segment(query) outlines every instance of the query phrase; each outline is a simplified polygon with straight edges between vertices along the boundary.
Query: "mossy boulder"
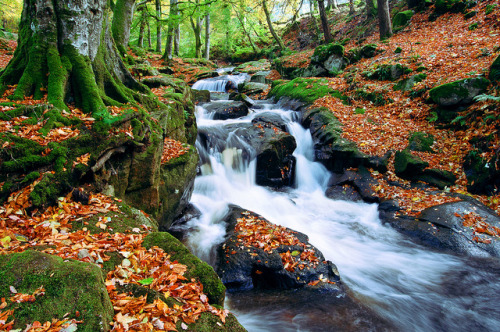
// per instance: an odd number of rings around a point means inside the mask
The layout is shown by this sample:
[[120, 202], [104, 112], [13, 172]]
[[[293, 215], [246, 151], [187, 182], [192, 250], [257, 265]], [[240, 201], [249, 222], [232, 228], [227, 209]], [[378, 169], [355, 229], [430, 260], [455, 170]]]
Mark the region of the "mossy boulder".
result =
[[440, 106], [449, 107], [469, 104], [473, 102], [473, 98], [480, 94], [485, 92], [491, 81], [483, 77], [478, 77], [476, 78], [468, 78], [448, 83], [435, 87], [429, 91], [429, 95], [432, 101]]
[[246, 62], [238, 66], [234, 69], [235, 72], [239, 72], [243, 73], [254, 74], [260, 71], [264, 71], [272, 69], [271, 68], [271, 63], [266, 59], [260, 59], [262, 60]]
[[341, 44], [335, 43], [330, 44], [318, 46], [315, 50], [311, 58], [311, 65], [318, 65], [322, 67], [330, 74], [335, 75], [346, 67], [348, 63], [347, 59], [344, 55], [344, 48]]
[[374, 70], [363, 73], [363, 75], [369, 79], [373, 79], [382, 81], [389, 80], [393, 81], [398, 79], [402, 76], [406, 74], [411, 73], [411, 69], [405, 66], [398, 63], [399, 64], [386, 64], [375, 66]]
[[245, 94], [249, 96], [261, 94], [268, 90], [270, 86], [267, 84], [255, 82], [247, 82], [240, 84], [238, 87], [238, 91]]
[[359, 151], [355, 143], [341, 137], [342, 131], [342, 125], [338, 119], [326, 108], [310, 108], [302, 113], [302, 125], [310, 130], [315, 143], [315, 156], [316, 160], [322, 163], [331, 171], [339, 173], [350, 167], [358, 167], [362, 166], [374, 168], [382, 172], [387, 171], [387, 157], [371, 157]]
[[208, 90], [193, 90], [193, 101], [197, 103], [206, 103], [210, 102], [211, 98], [210, 91]]
[[407, 91], [411, 90], [414, 85], [422, 81], [427, 78], [427, 74], [421, 73], [419, 74], [413, 75], [409, 77], [398, 82], [393, 88], [395, 90]]
[[402, 151], [397, 151], [395, 154], [394, 166], [396, 175], [402, 178], [409, 179], [413, 179], [417, 175], [422, 173], [425, 168], [429, 165], [428, 163], [423, 161], [418, 157], [411, 154], [409, 150], [404, 150]]
[[282, 97], [287, 97], [291, 99], [295, 99], [306, 103], [311, 104], [317, 99], [321, 98], [327, 95], [330, 95], [341, 99], [347, 101], [347, 97], [343, 95], [337, 90], [330, 88], [327, 79], [309, 78], [296, 78], [290, 81], [276, 81], [268, 95], [270, 97], [274, 97], [278, 99]]
[[490, 68], [489, 74], [488, 76], [491, 81], [496, 82], [500, 82], [500, 54], [493, 62]]
[[131, 68], [131, 72], [136, 76], [141, 76], [139, 77], [148, 76], [156, 76], [160, 74], [158, 70], [151, 65], [148, 61], [143, 62], [145, 63], [135, 65]]
[[265, 84], [269, 84], [273, 81], [272, 80], [265, 78], [271, 74], [271, 71], [260, 71], [251, 76], [250, 82], [253, 82]]
[[414, 13], [412, 10], [405, 10], [407, 11], [398, 12], [393, 18], [392, 22], [392, 26], [394, 31], [397, 31], [402, 29], [408, 25]]
[[110, 324], [113, 320], [114, 310], [108, 295], [101, 270], [97, 265], [72, 260], [64, 261], [59, 257], [29, 250], [25, 252], [5, 255], [0, 255], [0, 297], [7, 299], [13, 295], [9, 287], [13, 287], [20, 293], [26, 293], [30, 294], [40, 287], [45, 288], [45, 294], [37, 297], [35, 302], [9, 303], [7, 309], [13, 309], [15, 320], [14, 328], [24, 329], [26, 325], [38, 321], [43, 322], [50, 321], [54, 318], [58, 319], [69, 318], [83, 321], [78, 326], [78, 331], [85, 331], [90, 332], [110, 330]]
[[224, 302], [226, 289], [212, 267], [195, 256], [178, 240], [170, 234], [165, 232], [155, 232], [146, 236], [143, 241], [143, 246], [148, 249], [154, 246], [156, 246], [162, 249], [171, 256], [172, 261], [176, 260], [178, 262], [187, 266], [187, 271], [185, 275], [188, 279], [194, 278], [198, 281], [203, 284], [203, 289], [209, 299], [209, 303], [217, 305], [223, 306]]
[[481, 155], [481, 152], [477, 150], [472, 150], [466, 155], [463, 166], [467, 179], [468, 184], [467, 185], [469, 192], [476, 194], [493, 195], [498, 192], [500, 185], [500, 158], [496, 156], [489, 160], [484, 159]]
[[367, 44], [362, 47], [361, 48], [359, 52], [361, 56], [362, 57], [367, 58], [371, 58], [375, 56], [377, 52], [378, 45], [376, 44]]
[[433, 135], [423, 132], [413, 132], [409, 139], [408, 149], [412, 151], [434, 152], [432, 148], [433, 143], [434, 144], [435, 140]]
[[436, 0], [435, 3], [435, 12], [438, 16], [439, 15], [449, 12], [453, 12], [457, 13], [463, 11], [467, 6], [467, 2], [463, 0]]

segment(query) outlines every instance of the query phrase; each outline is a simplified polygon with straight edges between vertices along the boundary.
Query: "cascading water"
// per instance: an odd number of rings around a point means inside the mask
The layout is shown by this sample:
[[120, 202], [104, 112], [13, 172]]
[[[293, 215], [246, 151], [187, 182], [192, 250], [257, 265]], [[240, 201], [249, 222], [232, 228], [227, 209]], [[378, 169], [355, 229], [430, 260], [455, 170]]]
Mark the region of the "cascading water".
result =
[[[255, 159], [242, 158], [243, 155], [252, 155], [251, 147], [230, 143], [236, 138], [226, 135], [227, 141], [217, 142], [217, 147], [197, 145], [203, 161], [202, 174], [197, 177], [192, 202], [201, 212], [201, 217], [192, 220], [184, 227], [189, 230], [187, 243], [194, 253], [209, 263], [213, 263], [215, 246], [223, 241], [226, 227], [220, 221], [228, 210], [228, 204], [235, 204], [259, 214], [273, 222], [307, 234], [312, 244], [322, 251], [325, 257], [337, 265], [342, 279], [350, 288], [358, 300], [389, 321], [397, 331], [494, 331], [500, 328], [500, 265], [495, 261], [466, 260], [417, 246], [388, 226], [382, 225], [378, 217], [377, 205], [330, 200], [324, 194], [330, 174], [322, 165], [313, 161], [313, 143], [310, 133], [293, 120], [294, 112], [277, 109], [273, 109], [274, 105], [265, 105], [262, 110], [255, 110], [249, 115], [240, 119], [220, 121], [211, 120], [202, 107], [198, 107], [197, 119], [199, 128], [223, 132], [229, 123], [249, 123], [259, 112], [266, 111], [280, 115], [297, 141], [296, 158], [296, 188], [278, 192], [255, 185]], [[320, 331], [343, 330], [342, 325], [336, 325], [344, 319], [329, 302], [328, 296], [309, 298], [301, 296], [299, 292], [229, 294], [227, 303], [243, 325], [250, 331]]]
[[229, 89], [233, 89], [236, 90], [239, 84], [244, 82], [249, 79], [249, 75], [245, 73], [241, 74], [235, 75], [226, 75], [210, 78], [204, 79], [196, 82], [192, 87], [193, 89], [200, 90], [207, 90], [211, 92], [225, 92]]

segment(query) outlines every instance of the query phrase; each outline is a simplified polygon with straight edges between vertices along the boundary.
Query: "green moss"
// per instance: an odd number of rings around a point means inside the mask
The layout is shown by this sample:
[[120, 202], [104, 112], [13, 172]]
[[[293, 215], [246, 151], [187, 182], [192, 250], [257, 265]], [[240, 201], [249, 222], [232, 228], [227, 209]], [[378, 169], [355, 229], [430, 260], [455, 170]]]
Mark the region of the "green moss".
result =
[[45, 290], [45, 295], [37, 297], [36, 302], [14, 303], [9, 303], [7, 309], [14, 309], [15, 323], [13, 328], [23, 328], [29, 323], [36, 321], [44, 322], [50, 321], [54, 318], [60, 319], [64, 317], [75, 318], [83, 322], [77, 326], [79, 331], [109, 331], [109, 324], [113, 318], [113, 308], [106, 290], [101, 269], [95, 265], [71, 260], [65, 262], [59, 257], [46, 254], [35, 251], [26, 251], [26, 252], [0, 256], [0, 297], [8, 299], [12, 295], [9, 289], [10, 285], [15, 287], [18, 292], [31, 294], [38, 288], [43, 286]]
[[434, 152], [432, 148], [432, 144], [433, 145], [435, 140], [433, 136], [433, 135], [423, 132], [415, 132], [410, 136], [409, 141], [408, 149], [412, 150], [413, 151]]
[[429, 91], [429, 95], [432, 101], [443, 106], [448, 106], [463, 103], [470, 103], [475, 95], [472, 90], [477, 90], [479, 94], [486, 90], [490, 83], [488, 79], [481, 77], [476, 78], [469, 78], [448, 83], [435, 87]]
[[280, 84], [274, 86], [269, 93], [268, 95], [276, 98], [287, 97], [305, 102], [311, 104], [316, 100], [325, 96], [328, 95], [334, 96], [347, 102], [347, 97], [343, 95], [337, 90], [331, 89], [328, 85], [328, 81], [324, 79], [306, 78], [296, 78], [294, 80]]
[[398, 54], [402, 53], [402, 48], [401, 47], [397, 47], [394, 51], [394, 53]]
[[[206, 332], [244, 332], [247, 330], [239, 323], [234, 315], [230, 313], [226, 318], [226, 322], [222, 323], [218, 317], [210, 313], [204, 313], [201, 314], [197, 321], [194, 323], [189, 325], [188, 329], [189, 331]], [[182, 331], [181, 321], [179, 321], [176, 326], [178, 331]]]
[[366, 100], [372, 102], [375, 106], [380, 106], [395, 102], [390, 98], [385, 98], [385, 93], [378, 91], [374, 91], [370, 92], [363, 89], [357, 89], [354, 94], [355, 98], [358, 98]]
[[485, 14], [488, 15], [492, 13], [497, 6], [496, 4], [488, 4], [487, 6], [486, 4], [485, 10]]
[[414, 13], [412, 10], [407, 10], [398, 13], [395, 15], [392, 21], [393, 31], [397, 31], [402, 29], [408, 25]]
[[395, 91], [399, 90], [406, 91], [410, 90], [415, 84], [421, 82], [428, 77], [427, 76], [427, 75], [423, 73], [419, 74], [417, 74], [402, 80], [397, 83], [393, 88]]
[[470, 24], [468, 28], [468, 30], [472, 31], [478, 28], [478, 23], [476, 22], [471, 24]]
[[330, 43], [332, 44], [322, 45], [317, 47], [314, 52], [311, 58], [312, 62], [320, 64], [326, 61], [330, 56], [335, 55], [342, 57], [344, 56], [344, 48], [341, 44], [335, 43]]
[[187, 266], [188, 270], [186, 276], [188, 279], [195, 278], [203, 284], [204, 291], [207, 295], [211, 304], [223, 305], [225, 294], [225, 288], [213, 268], [189, 252], [189, 250], [178, 240], [168, 233], [162, 232], [158, 232], [156, 233], [152, 233], [145, 237], [143, 242], [143, 246], [149, 249], [153, 246], [157, 246], [166, 252], [171, 255], [171, 259]]
[[378, 65], [371, 71], [364, 72], [363, 75], [369, 79], [374, 79], [383, 81], [386, 80], [395, 80], [404, 75], [412, 72], [412, 70], [406, 66], [402, 65], [398, 63], [399, 64], [386, 64]]

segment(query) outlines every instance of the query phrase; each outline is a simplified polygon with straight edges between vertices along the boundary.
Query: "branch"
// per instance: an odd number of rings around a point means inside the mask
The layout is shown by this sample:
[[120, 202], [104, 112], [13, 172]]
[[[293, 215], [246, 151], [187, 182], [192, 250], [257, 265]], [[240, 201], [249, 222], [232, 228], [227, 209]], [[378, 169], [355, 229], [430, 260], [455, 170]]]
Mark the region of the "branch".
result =
[[107, 161], [111, 158], [113, 154], [118, 153], [124, 153], [126, 149], [125, 146], [120, 146], [120, 147], [109, 150], [100, 157], [94, 166], [91, 167], [91, 170], [95, 173], [102, 168]]

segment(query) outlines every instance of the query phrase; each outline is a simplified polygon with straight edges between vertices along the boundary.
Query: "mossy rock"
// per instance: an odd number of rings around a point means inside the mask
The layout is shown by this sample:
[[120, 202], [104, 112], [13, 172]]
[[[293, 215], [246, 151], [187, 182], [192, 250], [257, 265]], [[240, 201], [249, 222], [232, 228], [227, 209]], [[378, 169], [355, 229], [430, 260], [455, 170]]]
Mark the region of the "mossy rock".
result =
[[412, 180], [415, 181], [421, 181], [436, 187], [442, 190], [455, 184], [457, 178], [453, 173], [448, 171], [437, 169], [426, 169], [420, 174], [416, 174]]
[[409, 77], [398, 82], [393, 88], [395, 90], [407, 91], [411, 90], [413, 86], [417, 83], [421, 82], [425, 79], [427, 78], [427, 74], [421, 73], [419, 74], [413, 75]]
[[423, 132], [413, 132], [409, 139], [408, 149], [412, 151], [433, 152], [432, 145], [433, 145], [435, 140], [433, 136], [433, 135]]
[[330, 88], [326, 79], [308, 78], [295, 78], [294, 80], [286, 82], [276, 81], [269, 93], [269, 97], [281, 98], [282, 97], [288, 97], [291, 99], [295, 99], [306, 103], [311, 104], [316, 100], [325, 96], [330, 95], [341, 99], [347, 102], [347, 97], [343, 95], [337, 90]]
[[392, 21], [393, 31], [397, 31], [402, 29], [408, 25], [414, 13], [412, 10], [405, 10], [407, 11], [398, 12], [394, 17]]
[[473, 98], [480, 94], [485, 92], [491, 81], [483, 77], [478, 77], [476, 78], [468, 78], [444, 84], [436, 87], [430, 90], [429, 93], [431, 100], [440, 106], [448, 107], [452, 106], [465, 105], [469, 104], [473, 102]]
[[229, 313], [225, 319], [225, 323], [222, 323], [219, 318], [212, 314], [208, 313], [202, 313], [195, 323], [189, 325], [187, 329], [185, 330], [182, 329], [181, 322], [179, 321], [176, 326], [178, 331], [215, 332], [246, 332], [247, 330], [241, 325], [233, 314]]
[[390, 80], [392, 81], [396, 80], [402, 76], [406, 74], [413, 72], [411, 69], [405, 66], [398, 63], [399, 64], [385, 64], [376, 66], [374, 70], [370, 72], [365, 72], [364, 75], [369, 79], [374, 79], [382, 81], [386, 80]]
[[491, 66], [490, 67], [489, 76], [488, 76], [491, 81], [496, 82], [500, 82], [500, 54], [493, 62]]
[[475, 194], [494, 195], [500, 187], [500, 157], [494, 157], [490, 160], [487, 160], [481, 157], [481, 152], [477, 150], [471, 150], [466, 156], [464, 160], [463, 168], [466, 175], [468, 184], [467, 185], [468, 191]]
[[459, 12], [463, 10], [466, 6], [465, 2], [462, 0], [436, 0], [435, 3], [435, 13], [439, 15], [448, 12]]
[[423, 161], [418, 157], [411, 154], [409, 150], [405, 150], [401, 151], [397, 151], [395, 154], [395, 158], [394, 162], [395, 172], [399, 177], [407, 179], [413, 179], [417, 174], [421, 174], [424, 169], [429, 165], [428, 163]]
[[175, 260], [182, 264], [186, 265], [188, 269], [185, 276], [189, 279], [194, 278], [203, 284], [203, 288], [209, 300], [209, 303], [222, 306], [224, 304], [225, 292], [226, 289], [215, 272], [212, 267], [195, 256], [178, 240], [170, 234], [165, 232], [155, 232], [157, 233], [152, 233], [145, 237], [143, 241], [143, 246], [148, 249], [154, 246], [156, 246], [162, 249], [171, 256], [171, 261]]
[[365, 58], [371, 58], [375, 56], [377, 52], [377, 44], [365, 44], [360, 50], [360, 55]]
[[395, 102], [390, 98], [386, 98], [385, 96], [385, 92], [381, 91], [367, 91], [363, 89], [357, 89], [354, 94], [355, 98], [359, 99], [363, 99], [371, 102], [375, 105], [377, 106], [381, 106]]
[[343, 57], [344, 55], [344, 48], [341, 44], [335, 43], [330, 43], [330, 44], [318, 46], [315, 50], [311, 58], [311, 62], [315, 63], [320, 64], [324, 63], [330, 56], [335, 55], [338, 57]]
[[14, 309], [15, 323], [14, 328], [24, 328], [35, 321], [45, 322], [50, 321], [54, 318], [58, 319], [69, 318], [83, 321], [78, 326], [78, 331], [85, 331], [90, 332], [110, 330], [110, 324], [113, 320], [114, 311], [106, 289], [101, 269], [97, 265], [72, 260], [64, 261], [59, 257], [29, 250], [22, 253], [0, 255], [0, 297], [5, 298], [11, 297], [10, 286], [14, 287], [19, 293], [32, 293], [38, 288], [43, 286], [45, 294], [37, 297], [35, 302], [10, 303], [7, 309]]

